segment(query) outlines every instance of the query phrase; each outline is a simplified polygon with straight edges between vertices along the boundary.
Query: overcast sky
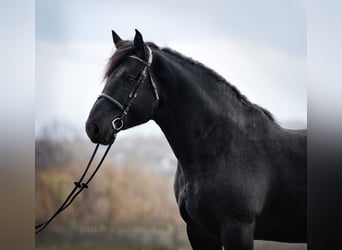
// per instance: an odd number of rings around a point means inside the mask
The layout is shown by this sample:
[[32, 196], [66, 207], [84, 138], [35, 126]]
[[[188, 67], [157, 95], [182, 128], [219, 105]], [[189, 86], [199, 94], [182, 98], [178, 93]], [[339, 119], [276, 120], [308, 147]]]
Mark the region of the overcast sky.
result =
[[[225, 77], [230, 83], [234, 85], [253, 102], [271, 111], [279, 122], [289, 127], [306, 127], [307, 115], [306, 36], [306, 12], [304, 0], [277, 1], [273, 0], [205, 1], [143, 1], [139, 0], [125, 1], [58, 1], [36, 0], [36, 133], [54, 120], [70, 123], [84, 134], [84, 124], [92, 105], [103, 88], [101, 81], [107, 60], [114, 51], [111, 35], [112, 28], [124, 39], [133, 39], [135, 27], [140, 30], [146, 41], [154, 41], [157, 45], [170, 47], [205, 64]], [[151, 122], [125, 133], [159, 134], [160, 130]]]

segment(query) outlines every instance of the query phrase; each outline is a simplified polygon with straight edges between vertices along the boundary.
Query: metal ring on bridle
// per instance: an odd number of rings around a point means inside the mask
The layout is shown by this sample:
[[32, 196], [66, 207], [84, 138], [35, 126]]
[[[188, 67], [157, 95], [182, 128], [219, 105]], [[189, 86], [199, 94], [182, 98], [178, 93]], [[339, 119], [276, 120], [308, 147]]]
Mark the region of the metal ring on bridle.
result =
[[122, 118], [116, 118], [112, 121], [112, 125], [115, 132], [119, 132], [123, 127], [124, 123]]

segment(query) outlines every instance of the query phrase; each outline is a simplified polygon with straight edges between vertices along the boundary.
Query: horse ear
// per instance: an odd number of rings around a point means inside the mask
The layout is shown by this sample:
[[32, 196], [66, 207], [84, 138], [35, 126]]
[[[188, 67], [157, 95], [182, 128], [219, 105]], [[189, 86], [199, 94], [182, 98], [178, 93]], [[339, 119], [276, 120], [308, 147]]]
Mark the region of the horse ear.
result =
[[142, 35], [141, 34], [137, 29], [135, 29], [134, 46], [136, 50], [138, 56], [143, 57], [141, 58], [146, 59], [145, 48], [145, 46]]
[[112, 36], [114, 44], [116, 47], [117, 49], [118, 47], [118, 43], [122, 40], [117, 33], [112, 30]]

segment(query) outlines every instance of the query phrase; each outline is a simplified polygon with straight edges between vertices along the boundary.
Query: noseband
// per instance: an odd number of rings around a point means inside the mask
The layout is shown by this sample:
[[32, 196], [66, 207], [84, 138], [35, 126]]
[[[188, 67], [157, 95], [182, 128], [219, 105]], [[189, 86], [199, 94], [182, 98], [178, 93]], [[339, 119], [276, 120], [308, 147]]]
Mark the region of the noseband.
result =
[[136, 60], [144, 65], [144, 67], [140, 75], [132, 89], [128, 97], [128, 100], [124, 106], [119, 101], [112, 97], [102, 92], [97, 99], [104, 98], [122, 111], [122, 113], [118, 118], [113, 119], [112, 124], [114, 130], [114, 134], [118, 133], [124, 126], [124, 121], [134, 100], [138, 94], [138, 90], [141, 85], [145, 80], [148, 75], [154, 92], [155, 100], [156, 100], [154, 104], [153, 111], [158, 106], [159, 100], [159, 96], [156, 85], [152, 77], [151, 70], [152, 58], [153, 60], [152, 50], [146, 45], [148, 52], [148, 61], [143, 60], [136, 56], [132, 55], [128, 56], [128, 57]]

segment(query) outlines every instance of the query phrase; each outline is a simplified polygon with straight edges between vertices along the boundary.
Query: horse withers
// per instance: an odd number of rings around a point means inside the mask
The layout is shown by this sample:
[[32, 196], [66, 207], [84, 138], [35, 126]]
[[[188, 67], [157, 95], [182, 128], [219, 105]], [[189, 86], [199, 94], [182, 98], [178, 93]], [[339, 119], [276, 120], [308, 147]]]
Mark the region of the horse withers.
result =
[[133, 41], [122, 40], [113, 30], [112, 35], [116, 50], [110, 59], [105, 75], [106, 83], [102, 93], [93, 106], [86, 124], [86, 130], [89, 137], [94, 143], [111, 144], [115, 134], [122, 130], [153, 120], [160, 126], [178, 160], [174, 189], [180, 213], [186, 223], [188, 237], [193, 249], [197, 250], [206, 249], [240, 249], [252, 250], [254, 239], [288, 242], [306, 242], [306, 195], [307, 191], [306, 168], [306, 130], [288, 130], [279, 126], [268, 111], [252, 103], [233, 86], [211, 69], [168, 48], [161, 48], [153, 43], [144, 43], [141, 33], [137, 30]]

